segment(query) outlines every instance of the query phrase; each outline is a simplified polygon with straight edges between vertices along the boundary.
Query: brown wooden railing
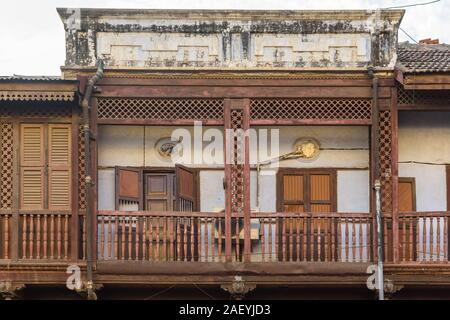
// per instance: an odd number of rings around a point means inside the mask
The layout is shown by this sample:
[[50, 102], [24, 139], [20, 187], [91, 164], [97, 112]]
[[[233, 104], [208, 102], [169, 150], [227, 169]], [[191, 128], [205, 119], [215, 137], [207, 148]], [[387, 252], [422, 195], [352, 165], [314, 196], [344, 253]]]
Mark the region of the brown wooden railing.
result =
[[[98, 215], [98, 260], [190, 261], [218, 262], [225, 261], [225, 244], [228, 240], [232, 249], [231, 261], [243, 261], [244, 234], [242, 217], [232, 217], [231, 222], [231, 239], [225, 239], [225, 213], [191, 212], [150, 212], [100, 211]], [[310, 262], [319, 261], [366, 262], [372, 260], [372, 217], [366, 213], [357, 214], [353, 213], [252, 213], [251, 224], [251, 249], [250, 262], [283, 261]]]
[[70, 229], [71, 217], [70, 213], [50, 212], [38, 212], [34, 213], [19, 213], [19, 258], [33, 260], [35, 259], [66, 260], [70, 257]]
[[400, 262], [439, 263], [448, 263], [449, 259], [448, 251], [449, 225], [450, 212], [408, 212], [399, 214], [399, 252]]
[[7, 212], [1, 212], [0, 215], [0, 259], [10, 259], [11, 255], [11, 251], [10, 249], [11, 243], [10, 239], [11, 235], [11, 220], [12, 214]]

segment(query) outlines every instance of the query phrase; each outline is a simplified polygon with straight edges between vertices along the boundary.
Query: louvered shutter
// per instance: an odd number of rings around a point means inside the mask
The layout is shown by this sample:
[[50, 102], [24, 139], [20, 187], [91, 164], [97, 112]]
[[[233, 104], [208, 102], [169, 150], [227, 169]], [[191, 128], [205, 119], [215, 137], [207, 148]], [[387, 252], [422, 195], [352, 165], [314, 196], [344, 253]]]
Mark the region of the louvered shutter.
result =
[[21, 187], [20, 204], [21, 209], [36, 210], [44, 209], [44, 128], [42, 124], [23, 124], [21, 127], [20, 156], [21, 174], [20, 183]]
[[48, 172], [49, 192], [48, 191], [49, 207], [50, 210], [70, 210], [71, 200], [71, 129], [70, 125], [62, 124], [51, 124], [48, 129], [48, 162], [49, 168]]
[[187, 167], [180, 165], [176, 165], [176, 188], [177, 206], [177, 210], [186, 212], [195, 211], [197, 207], [196, 199], [197, 191], [196, 181], [198, 181], [197, 175], [197, 171]]
[[116, 179], [116, 209], [120, 210], [121, 205], [137, 205], [139, 210], [143, 210], [142, 191], [143, 193], [142, 180], [142, 170], [137, 168], [115, 167]]
[[310, 174], [310, 204], [311, 212], [332, 212], [332, 191], [331, 174]]

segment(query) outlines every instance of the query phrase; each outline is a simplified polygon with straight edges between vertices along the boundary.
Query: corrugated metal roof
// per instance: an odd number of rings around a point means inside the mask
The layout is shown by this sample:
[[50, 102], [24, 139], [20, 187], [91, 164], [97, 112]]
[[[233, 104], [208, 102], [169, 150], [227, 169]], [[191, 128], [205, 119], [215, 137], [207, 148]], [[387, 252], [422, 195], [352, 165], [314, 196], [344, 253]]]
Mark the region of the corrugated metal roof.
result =
[[411, 44], [407, 42], [399, 43], [398, 52], [397, 68], [404, 72], [409, 73], [443, 72], [450, 72], [450, 45], [446, 44]]
[[59, 76], [36, 76], [18, 75], [14, 75], [12, 76], [0, 76], [0, 81], [11, 81], [15, 80], [20, 81], [57, 81], [64, 80]]

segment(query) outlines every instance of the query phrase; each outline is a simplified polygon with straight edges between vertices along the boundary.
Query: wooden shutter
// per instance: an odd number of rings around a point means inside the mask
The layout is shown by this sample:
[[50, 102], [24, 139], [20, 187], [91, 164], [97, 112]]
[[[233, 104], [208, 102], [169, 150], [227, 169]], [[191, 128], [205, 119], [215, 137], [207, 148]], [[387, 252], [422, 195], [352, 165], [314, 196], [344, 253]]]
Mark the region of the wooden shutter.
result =
[[281, 183], [281, 210], [284, 212], [305, 212], [305, 176], [300, 174], [287, 174], [282, 176]]
[[180, 165], [176, 165], [176, 187], [177, 209], [179, 211], [193, 211], [197, 210], [197, 182], [198, 180], [197, 175], [197, 171], [187, 167]]
[[415, 198], [415, 182], [414, 178], [399, 178], [399, 182], [398, 186], [399, 190], [399, 212], [412, 212], [416, 211]]
[[174, 193], [175, 183], [174, 181], [175, 177], [174, 173], [165, 173], [161, 172], [159, 173], [151, 173], [145, 174], [146, 184], [146, 210], [153, 211], [173, 211], [175, 207], [175, 198]]
[[20, 152], [20, 174], [21, 172], [20, 181], [21, 188], [20, 201], [20, 205], [21, 209], [38, 210], [44, 209], [44, 126], [41, 124], [22, 124], [21, 127]]
[[71, 125], [65, 124], [51, 124], [48, 128], [48, 160], [49, 168], [48, 172], [49, 192], [48, 191], [49, 207], [50, 210], [70, 210], [71, 204]]
[[143, 210], [142, 199], [142, 194], [143, 190], [142, 183], [142, 170], [140, 169], [134, 168], [116, 167], [116, 208], [118, 211], [120, 201], [129, 201], [138, 203], [139, 210]]
[[332, 185], [331, 181], [332, 179], [330, 174], [312, 174], [309, 176], [310, 180], [309, 182], [310, 188], [309, 192], [310, 196], [310, 208], [311, 212], [332, 212]]

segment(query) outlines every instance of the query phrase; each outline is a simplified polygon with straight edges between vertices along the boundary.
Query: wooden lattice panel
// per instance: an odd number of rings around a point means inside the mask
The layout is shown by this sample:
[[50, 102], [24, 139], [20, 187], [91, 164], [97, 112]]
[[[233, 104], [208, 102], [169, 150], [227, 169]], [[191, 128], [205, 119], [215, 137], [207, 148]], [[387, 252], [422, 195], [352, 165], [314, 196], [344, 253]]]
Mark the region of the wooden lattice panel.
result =
[[391, 166], [391, 133], [391, 111], [381, 111], [379, 114], [379, 161], [381, 180], [381, 206], [383, 212], [392, 212], [392, 189]]
[[398, 105], [450, 105], [450, 90], [423, 91], [417, 90], [405, 90], [400, 84], [398, 87]]
[[117, 98], [100, 98], [98, 101], [98, 119], [124, 120], [128, 119], [137, 120], [147, 119], [166, 120], [223, 120], [223, 99], [139, 99]]
[[9, 209], [12, 207], [13, 181], [13, 156], [14, 152], [13, 147], [13, 125], [10, 123], [1, 123], [1, 149], [2, 153], [1, 164], [1, 198], [1, 209]]
[[78, 201], [79, 209], [83, 210], [86, 209], [86, 200], [85, 177], [85, 147], [83, 131], [83, 127], [81, 124], [79, 128], [78, 143]]
[[293, 99], [251, 99], [251, 119], [305, 119], [338, 120], [371, 120], [371, 103], [370, 99], [334, 98], [325, 99], [313, 98], [297, 98]]
[[243, 130], [244, 116], [244, 110], [240, 109], [233, 109], [230, 113], [230, 120], [231, 128], [236, 134], [233, 135], [232, 149], [234, 162], [231, 168], [231, 210], [233, 213], [242, 214], [244, 209], [244, 149], [244, 136], [235, 130]]
[[42, 118], [64, 118], [71, 117], [72, 113], [72, 109], [71, 105], [67, 104], [61, 104], [51, 105], [47, 102], [35, 102], [31, 103], [19, 102], [5, 102], [0, 109], [0, 117], [18, 117], [16, 116], [31, 118], [37, 117]]

